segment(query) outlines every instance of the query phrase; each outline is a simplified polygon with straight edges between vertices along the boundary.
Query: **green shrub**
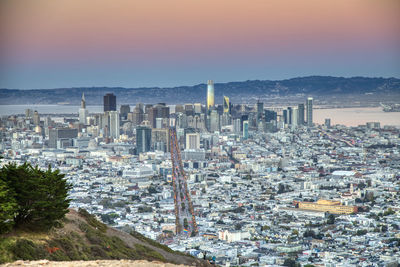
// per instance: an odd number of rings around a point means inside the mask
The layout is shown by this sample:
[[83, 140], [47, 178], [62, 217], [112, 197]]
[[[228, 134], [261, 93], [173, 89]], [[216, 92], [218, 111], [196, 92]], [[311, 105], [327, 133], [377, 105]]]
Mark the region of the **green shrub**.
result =
[[145, 257], [150, 260], [158, 260], [160, 261], [165, 262], [165, 259], [161, 254], [154, 250], [150, 248], [140, 244], [135, 244], [135, 248], [138, 254]]
[[111, 257], [109, 257], [107, 253], [101, 246], [97, 245], [93, 245], [90, 247], [91, 251], [91, 255], [96, 259], [111, 259]]
[[167, 246], [159, 243], [154, 240], [151, 239], [146, 237], [138, 232], [134, 231], [131, 231], [130, 234], [132, 236], [155, 247], [159, 248], [167, 252], [171, 253], [175, 253], [177, 252], [173, 250]]
[[37, 245], [32, 242], [32, 241], [25, 239], [20, 239], [16, 241], [16, 243], [12, 246], [11, 250], [14, 256], [15, 261], [16, 260], [37, 260], [45, 258], [47, 252], [43, 246]]
[[84, 209], [79, 208], [79, 210], [78, 211], [81, 216], [85, 218], [89, 225], [90, 225], [96, 229], [100, 230], [102, 232], [106, 232], [107, 228], [107, 226], [96, 219], [96, 217], [88, 212]]

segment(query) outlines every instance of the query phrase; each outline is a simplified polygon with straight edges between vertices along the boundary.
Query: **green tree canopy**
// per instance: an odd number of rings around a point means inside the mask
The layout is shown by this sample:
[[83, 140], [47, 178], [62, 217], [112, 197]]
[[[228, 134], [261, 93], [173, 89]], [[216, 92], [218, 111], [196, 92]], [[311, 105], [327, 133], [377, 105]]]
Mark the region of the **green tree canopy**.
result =
[[7, 232], [13, 227], [14, 223], [14, 217], [17, 211], [17, 203], [14, 196], [14, 192], [10, 189], [9, 189], [7, 185], [4, 181], [0, 180], [0, 234], [3, 233]]
[[0, 179], [7, 188], [1, 192], [7, 192], [7, 198], [9, 199], [8, 206], [11, 205], [13, 195], [17, 206], [14, 216], [14, 220], [15, 226], [19, 226], [24, 225], [29, 228], [34, 229], [46, 230], [51, 228], [60, 219], [68, 212], [69, 202], [68, 195], [68, 191], [71, 187], [64, 178], [65, 174], [60, 174], [59, 170], [54, 171], [49, 167], [45, 172], [37, 167], [32, 167], [30, 164], [26, 163], [22, 165], [10, 164], [3, 166], [0, 170]]

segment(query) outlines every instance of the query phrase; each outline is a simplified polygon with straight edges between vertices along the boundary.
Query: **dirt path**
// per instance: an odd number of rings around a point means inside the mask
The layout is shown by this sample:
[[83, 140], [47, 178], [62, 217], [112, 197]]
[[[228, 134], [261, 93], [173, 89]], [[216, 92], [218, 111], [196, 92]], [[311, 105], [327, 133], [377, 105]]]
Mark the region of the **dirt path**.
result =
[[183, 267], [187, 265], [178, 265], [167, 263], [156, 262], [152, 262], [141, 260], [136, 261], [130, 260], [107, 260], [85, 261], [60, 261], [56, 262], [56, 261], [41, 260], [39, 261], [18, 261], [11, 263], [0, 265], [2, 267], [30, 266], [44, 266], [67, 267], [109, 267], [107, 266], [114, 267], [152, 267], [150, 266], [159, 267], [179, 267], [177, 266]]

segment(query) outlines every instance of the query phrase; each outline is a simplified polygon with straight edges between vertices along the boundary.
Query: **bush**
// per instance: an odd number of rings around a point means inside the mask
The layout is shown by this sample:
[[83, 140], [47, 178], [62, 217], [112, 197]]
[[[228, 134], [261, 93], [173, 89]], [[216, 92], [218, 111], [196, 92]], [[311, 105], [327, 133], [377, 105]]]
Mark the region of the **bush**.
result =
[[138, 254], [144, 256], [150, 260], [158, 260], [164, 262], [166, 261], [164, 257], [159, 253], [157, 251], [153, 250], [150, 248], [139, 244], [135, 244], [135, 249], [137, 250]]
[[101, 260], [107, 259], [111, 259], [107, 254], [107, 253], [101, 246], [97, 245], [93, 245], [92, 247], [91, 245], [91, 252], [92, 256], [96, 259], [103, 259]]
[[171, 253], [175, 253], [177, 252], [173, 250], [167, 246], [163, 244], [157, 242], [151, 239], [146, 237], [138, 232], [134, 231], [131, 231], [129, 234], [134, 237], [141, 241], [145, 242], [153, 246], [161, 249], [167, 252]]
[[96, 229], [100, 230], [102, 232], [106, 232], [107, 228], [107, 226], [96, 219], [96, 217], [88, 212], [84, 209], [79, 208], [78, 212], [81, 216], [85, 218], [89, 225], [90, 225]]
[[14, 245], [11, 249], [14, 255], [14, 259], [17, 260], [38, 260], [43, 258], [46, 256], [46, 252], [44, 247], [36, 245], [32, 241], [25, 239], [18, 239]]

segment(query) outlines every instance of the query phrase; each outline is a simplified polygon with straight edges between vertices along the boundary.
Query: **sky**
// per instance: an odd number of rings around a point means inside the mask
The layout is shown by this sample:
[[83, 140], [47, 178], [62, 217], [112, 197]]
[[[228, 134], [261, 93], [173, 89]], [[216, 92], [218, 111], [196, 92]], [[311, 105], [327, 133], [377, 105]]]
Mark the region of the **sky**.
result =
[[313, 75], [387, 77], [400, 77], [400, 0], [140, 0], [0, 0], [0, 88], [21, 89], [36, 89], [99, 86], [146, 87], [157, 86], [164, 87], [199, 84], [211, 79], [217, 82], [252, 80], [274, 80]]

